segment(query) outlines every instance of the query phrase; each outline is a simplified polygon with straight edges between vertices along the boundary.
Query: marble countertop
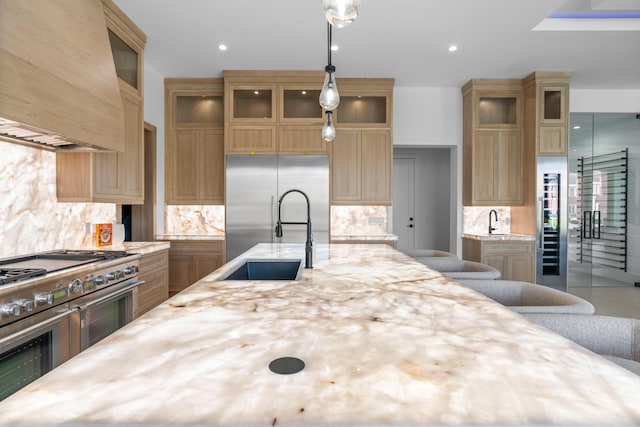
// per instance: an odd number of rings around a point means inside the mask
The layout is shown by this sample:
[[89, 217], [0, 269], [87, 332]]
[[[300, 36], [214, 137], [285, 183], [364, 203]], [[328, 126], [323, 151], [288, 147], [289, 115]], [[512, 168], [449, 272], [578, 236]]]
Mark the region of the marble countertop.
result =
[[535, 241], [536, 237], [531, 235], [515, 234], [463, 234], [462, 237], [471, 239], [480, 240], [489, 240], [493, 241], [495, 240], [499, 241], [504, 240], [529, 241]]
[[392, 234], [385, 234], [383, 235], [332, 235], [330, 238], [331, 241], [364, 241], [362, 242], [369, 241], [397, 241], [399, 236]]
[[170, 248], [170, 242], [162, 241], [138, 242], [133, 242], [128, 241], [107, 246], [86, 248], [88, 247], [80, 248], [82, 249], [104, 250], [125, 251], [142, 255]]
[[[314, 268], [303, 270], [299, 281], [219, 281], [248, 258], [304, 258], [304, 247], [298, 244], [260, 244], [12, 396], [0, 403], [0, 422], [8, 424], [244, 424], [270, 426], [281, 424], [449, 424], [466, 425], [489, 424], [640, 425], [640, 377], [526, 320], [518, 314], [437, 273], [387, 245], [316, 245]], [[272, 359], [289, 356], [305, 361], [305, 369], [293, 375], [277, 375], [267, 368]]]
[[138, 253], [142, 255], [162, 250], [170, 249], [170, 242], [160, 241], [154, 241], [152, 242], [123, 242], [122, 246], [127, 252]]
[[225, 240], [225, 235], [156, 235], [156, 239], [161, 240], [169, 240], [167, 241], [176, 240]]

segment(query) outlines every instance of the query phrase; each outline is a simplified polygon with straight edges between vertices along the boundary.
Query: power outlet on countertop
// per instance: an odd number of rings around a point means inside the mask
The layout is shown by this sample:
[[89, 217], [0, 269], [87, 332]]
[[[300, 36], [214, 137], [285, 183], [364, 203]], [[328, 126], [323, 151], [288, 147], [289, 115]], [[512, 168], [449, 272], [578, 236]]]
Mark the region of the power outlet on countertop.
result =
[[368, 220], [369, 225], [381, 225], [385, 223], [385, 219], [384, 217], [376, 216], [370, 216], [369, 215]]

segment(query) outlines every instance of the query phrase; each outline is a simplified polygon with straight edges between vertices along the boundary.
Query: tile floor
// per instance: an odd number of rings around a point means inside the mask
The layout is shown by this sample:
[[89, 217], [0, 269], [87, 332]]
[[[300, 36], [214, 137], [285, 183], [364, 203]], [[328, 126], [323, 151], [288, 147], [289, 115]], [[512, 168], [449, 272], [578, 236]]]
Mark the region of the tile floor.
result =
[[593, 286], [589, 287], [569, 287], [568, 292], [591, 302], [595, 307], [595, 314], [629, 317], [640, 319], [640, 287], [628, 286]]

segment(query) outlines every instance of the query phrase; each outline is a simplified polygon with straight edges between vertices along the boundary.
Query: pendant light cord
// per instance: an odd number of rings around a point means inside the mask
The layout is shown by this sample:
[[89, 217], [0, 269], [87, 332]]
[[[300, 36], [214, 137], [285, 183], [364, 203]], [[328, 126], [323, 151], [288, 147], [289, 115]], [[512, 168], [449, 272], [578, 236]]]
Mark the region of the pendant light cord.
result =
[[327, 24], [328, 28], [328, 65], [331, 66], [331, 53], [332, 33], [332, 27], [330, 23]]

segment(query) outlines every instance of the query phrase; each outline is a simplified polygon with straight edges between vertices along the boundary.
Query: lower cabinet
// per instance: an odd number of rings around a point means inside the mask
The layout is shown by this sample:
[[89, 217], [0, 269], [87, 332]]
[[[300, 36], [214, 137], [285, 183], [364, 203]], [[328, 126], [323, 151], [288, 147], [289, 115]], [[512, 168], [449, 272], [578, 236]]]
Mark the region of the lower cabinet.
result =
[[222, 240], [172, 240], [169, 252], [169, 295], [170, 297], [178, 293], [204, 277], [224, 264], [225, 256], [225, 242]]
[[146, 282], [138, 287], [137, 296], [137, 300], [135, 317], [142, 315], [158, 305], [168, 299], [168, 282], [169, 272], [168, 268], [169, 252], [168, 248], [163, 250], [142, 255], [139, 264], [139, 271], [138, 278]]
[[492, 240], [481, 240], [466, 238], [462, 238], [462, 255], [465, 260], [480, 262], [498, 269], [502, 273], [501, 280], [507, 280], [523, 281], [532, 283], [536, 283], [535, 256], [535, 241]]

